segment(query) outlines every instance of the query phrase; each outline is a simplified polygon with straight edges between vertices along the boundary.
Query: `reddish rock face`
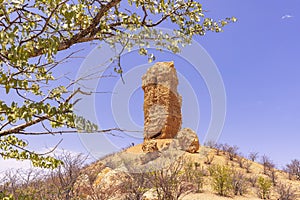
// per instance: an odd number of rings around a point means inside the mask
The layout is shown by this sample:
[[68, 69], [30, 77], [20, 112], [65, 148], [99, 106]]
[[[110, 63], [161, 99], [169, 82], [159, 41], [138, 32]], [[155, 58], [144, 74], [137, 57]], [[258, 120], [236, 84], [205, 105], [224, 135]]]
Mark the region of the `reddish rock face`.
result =
[[181, 108], [182, 100], [181, 96], [178, 94], [177, 90], [178, 80], [176, 71], [173, 62], [158, 62], [148, 69], [148, 71], [143, 75], [142, 80], [142, 87], [144, 91], [144, 139], [150, 139], [154, 138], [161, 139], [174, 138], [180, 129], [182, 122]]

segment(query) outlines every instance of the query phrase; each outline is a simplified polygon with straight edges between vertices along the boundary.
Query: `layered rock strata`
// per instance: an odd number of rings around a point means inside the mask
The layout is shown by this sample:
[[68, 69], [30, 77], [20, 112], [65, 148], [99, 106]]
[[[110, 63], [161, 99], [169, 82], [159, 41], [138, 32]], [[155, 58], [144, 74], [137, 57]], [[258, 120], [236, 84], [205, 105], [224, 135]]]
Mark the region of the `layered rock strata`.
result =
[[178, 80], [176, 71], [173, 62], [158, 62], [148, 69], [146, 73], [142, 78], [142, 87], [144, 91], [144, 140], [153, 139], [163, 139], [174, 138], [179, 131], [181, 127], [182, 121], [181, 109], [182, 101], [182, 97], [178, 94], [177, 90]]

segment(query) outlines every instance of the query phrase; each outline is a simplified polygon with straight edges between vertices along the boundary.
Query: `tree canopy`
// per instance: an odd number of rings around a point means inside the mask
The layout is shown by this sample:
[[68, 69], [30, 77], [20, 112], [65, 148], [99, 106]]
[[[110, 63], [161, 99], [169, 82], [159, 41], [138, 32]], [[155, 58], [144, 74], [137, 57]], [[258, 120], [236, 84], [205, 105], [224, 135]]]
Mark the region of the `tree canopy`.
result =
[[[111, 130], [99, 130], [96, 125], [84, 126], [78, 126], [83, 119], [73, 113], [73, 108], [76, 97], [79, 93], [84, 94], [88, 92], [78, 88], [74, 88], [74, 83], [64, 85], [51, 73], [55, 67], [62, 67], [64, 59], [70, 59], [71, 55], [67, 55], [62, 59], [58, 59], [58, 55], [76, 44], [94, 41], [99, 41], [107, 43], [112, 47], [118, 44], [127, 49], [137, 46], [141, 55], [148, 55], [147, 48], [148, 42], [153, 42], [158, 49], [167, 49], [175, 53], [179, 52], [181, 47], [190, 42], [194, 35], [205, 35], [206, 31], [221, 32], [223, 27], [229, 23], [237, 21], [234, 17], [221, 20], [215, 20], [205, 17], [205, 11], [200, 3], [190, 0], [130, 0], [126, 1], [118, 0], [80, 0], [76, 1], [66, 0], [0, 0], [0, 91], [1, 96], [0, 105], [0, 155], [4, 158], [9, 158], [25, 160], [30, 159], [34, 166], [54, 168], [62, 163], [50, 156], [41, 154], [27, 149], [28, 143], [20, 138], [19, 135], [33, 135], [63, 133], [65, 129], [76, 132], [105, 132]], [[165, 22], [175, 26], [173, 34], [164, 34], [154, 28]], [[114, 70], [119, 74], [123, 73], [120, 61]], [[36, 126], [42, 127], [44, 131], [34, 132]]]

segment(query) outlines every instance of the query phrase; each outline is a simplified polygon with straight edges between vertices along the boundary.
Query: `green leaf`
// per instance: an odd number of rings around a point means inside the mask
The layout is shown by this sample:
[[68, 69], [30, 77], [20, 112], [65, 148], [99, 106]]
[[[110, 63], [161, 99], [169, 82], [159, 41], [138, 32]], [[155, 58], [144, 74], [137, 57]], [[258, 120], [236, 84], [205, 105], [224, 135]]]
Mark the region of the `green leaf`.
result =
[[147, 55], [147, 50], [144, 48], [140, 48], [139, 50], [139, 54], [142, 55]]

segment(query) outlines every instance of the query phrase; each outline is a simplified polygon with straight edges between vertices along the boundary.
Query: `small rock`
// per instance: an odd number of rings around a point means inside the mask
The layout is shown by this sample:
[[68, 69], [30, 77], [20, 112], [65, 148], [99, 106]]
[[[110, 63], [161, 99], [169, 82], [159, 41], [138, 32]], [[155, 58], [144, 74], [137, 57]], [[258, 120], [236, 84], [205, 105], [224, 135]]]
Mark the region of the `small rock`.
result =
[[190, 153], [194, 153], [198, 151], [200, 146], [199, 144], [199, 140], [197, 135], [192, 129], [188, 128], [185, 128], [178, 132], [176, 138], [178, 141], [180, 149]]

